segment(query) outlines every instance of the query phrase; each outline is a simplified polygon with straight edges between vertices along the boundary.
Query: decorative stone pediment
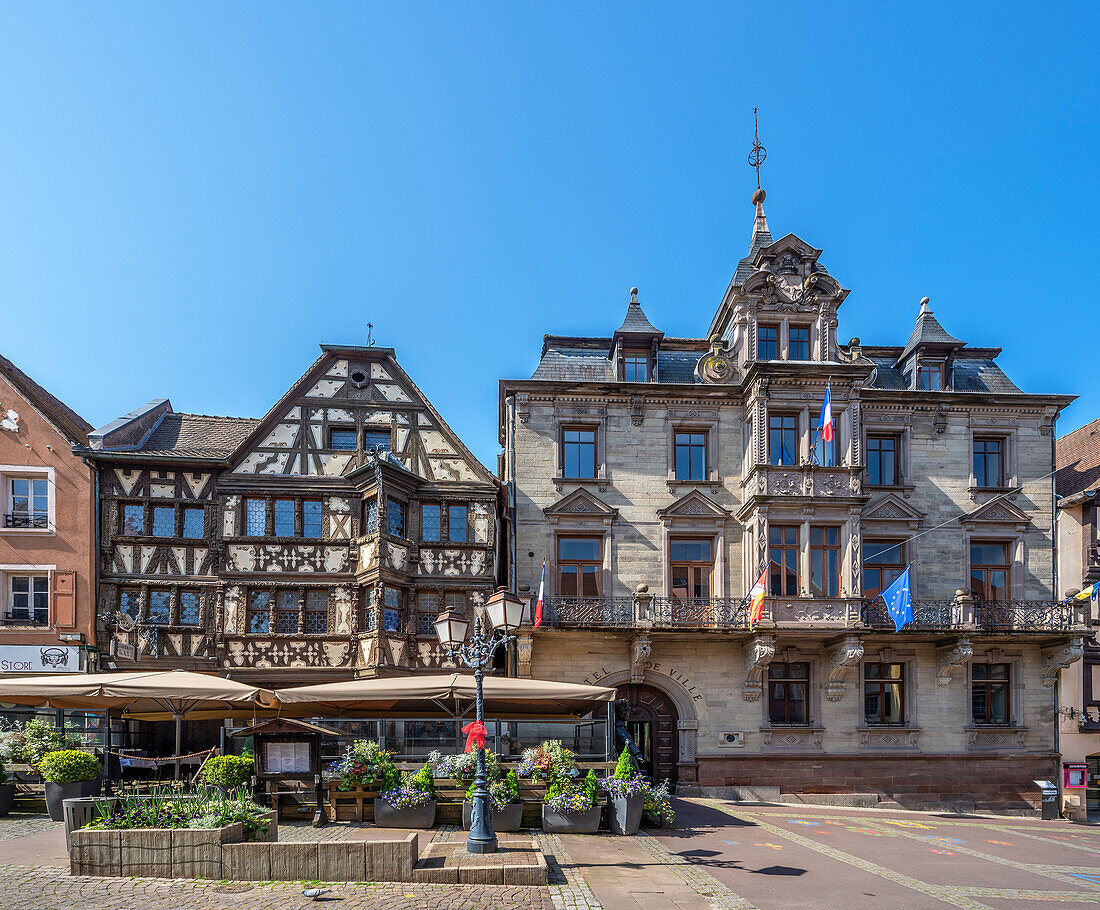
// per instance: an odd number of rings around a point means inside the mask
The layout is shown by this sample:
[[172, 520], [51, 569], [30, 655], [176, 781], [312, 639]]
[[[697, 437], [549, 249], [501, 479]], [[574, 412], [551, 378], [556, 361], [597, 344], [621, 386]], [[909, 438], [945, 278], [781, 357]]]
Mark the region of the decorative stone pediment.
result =
[[658, 511], [658, 517], [663, 521], [667, 521], [679, 519], [710, 520], [718, 522], [723, 522], [728, 519], [731, 513], [697, 490], [692, 490], [666, 508]]
[[1028, 515], [1011, 502], [1004, 498], [991, 500], [959, 519], [965, 527], [972, 528], [979, 525], [986, 526], [997, 525], [1007, 527], [1011, 526], [1021, 530], [1031, 523]]
[[618, 515], [618, 510], [609, 506], [594, 495], [585, 489], [577, 489], [546, 509], [544, 511], [552, 524], [562, 519], [590, 519], [608, 524]]
[[887, 522], [896, 523], [899, 528], [904, 525], [911, 529], [917, 529], [925, 517], [925, 514], [912, 507], [901, 497], [893, 493], [888, 493], [867, 505], [863, 510], [861, 515], [862, 521]]

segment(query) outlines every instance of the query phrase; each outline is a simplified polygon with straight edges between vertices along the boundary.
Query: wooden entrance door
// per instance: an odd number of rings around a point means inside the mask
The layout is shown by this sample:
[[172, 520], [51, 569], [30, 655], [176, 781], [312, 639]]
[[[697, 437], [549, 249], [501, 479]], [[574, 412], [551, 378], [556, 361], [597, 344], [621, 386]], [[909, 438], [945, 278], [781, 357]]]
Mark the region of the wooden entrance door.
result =
[[640, 770], [654, 781], [667, 780], [674, 785], [677, 780], [678, 743], [677, 721], [678, 715], [672, 700], [660, 690], [646, 684], [627, 684], [617, 687], [619, 697], [627, 702], [626, 725], [642, 754], [643, 766]]

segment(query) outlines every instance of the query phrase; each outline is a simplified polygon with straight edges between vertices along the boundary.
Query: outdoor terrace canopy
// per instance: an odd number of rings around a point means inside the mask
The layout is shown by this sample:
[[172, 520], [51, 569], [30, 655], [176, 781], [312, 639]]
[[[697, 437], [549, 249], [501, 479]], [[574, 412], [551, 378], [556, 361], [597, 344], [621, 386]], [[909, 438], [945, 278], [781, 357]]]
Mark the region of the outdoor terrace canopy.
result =
[[[320, 716], [330, 712], [341, 714], [385, 714], [410, 718], [423, 717], [445, 718], [460, 717], [473, 709], [477, 695], [473, 674], [447, 674], [361, 679], [276, 690], [280, 712], [285, 715]], [[611, 688], [524, 678], [485, 676], [483, 680], [484, 716], [512, 719], [537, 718], [580, 718], [616, 698], [616, 690]]]

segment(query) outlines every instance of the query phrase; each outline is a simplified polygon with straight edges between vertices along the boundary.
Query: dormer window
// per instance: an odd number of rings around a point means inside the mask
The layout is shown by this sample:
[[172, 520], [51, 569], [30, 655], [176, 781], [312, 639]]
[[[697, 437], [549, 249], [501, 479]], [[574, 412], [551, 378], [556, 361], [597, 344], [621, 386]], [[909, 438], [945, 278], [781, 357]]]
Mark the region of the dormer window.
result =
[[796, 361], [810, 361], [810, 329], [806, 326], [791, 326], [789, 330], [789, 360]]
[[945, 389], [945, 362], [923, 362], [919, 364], [917, 390], [927, 390], [937, 391]]
[[623, 380], [627, 382], [648, 382], [648, 374], [649, 356], [647, 351], [624, 351], [623, 360]]

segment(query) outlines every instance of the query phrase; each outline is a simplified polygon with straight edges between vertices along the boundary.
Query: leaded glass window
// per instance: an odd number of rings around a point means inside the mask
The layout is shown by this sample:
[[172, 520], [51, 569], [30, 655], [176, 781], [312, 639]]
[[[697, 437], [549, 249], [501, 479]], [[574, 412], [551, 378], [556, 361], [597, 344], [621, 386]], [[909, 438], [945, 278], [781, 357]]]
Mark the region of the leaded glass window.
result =
[[149, 595], [148, 622], [155, 624], [168, 624], [170, 620], [170, 592], [166, 590], [150, 590]]
[[323, 538], [322, 519], [322, 503], [318, 500], [305, 500], [302, 505], [303, 513], [303, 529], [302, 536], [306, 538]]
[[122, 508], [122, 521], [121, 534], [134, 536], [144, 534], [145, 520], [145, 513], [144, 506], [137, 504], [124, 504]]
[[278, 592], [277, 599], [276, 631], [281, 634], [297, 634], [299, 626], [299, 611], [298, 592], [294, 590], [283, 590]]
[[152, 510], [152, 532], [153, 536], [164, 537], [173, 537], [175, 534], [175, 509], [171, 507], [155, 506]]
[[204, 535], [204, 509], [188, 507], [183, 509], [183, 538], [202, 538]]
[[184, 591], [180, 593], [179, 612], [179, 622], [183, 625], [199, 625], [201, 622], [201, 597], [199, 593], [192, 591]]
[[246, 517], [246, 536], [266, 536], [266, 516], [265, 501], [261, 499], [245, 499]]
[[404, 538], [405, 534], [405, 508], [403, 503], [393, 498], [388, 498], [386, 504], [387, 532], [392, 536]]
[[305, 633], [310, 634], [324, 634], [328, 632], [328, 590], [310, 590], [306, 592]]
[[267, 591], [251, 591], [250, 596], [248, 614], [248, 632], [256, 634], [268, 634], [270, 627], [270, 613], [272, 594]]
[[273, 502], [272, 512], [274, 536], [284, 538], [295, 537], [295, 500], [278, 499]]

